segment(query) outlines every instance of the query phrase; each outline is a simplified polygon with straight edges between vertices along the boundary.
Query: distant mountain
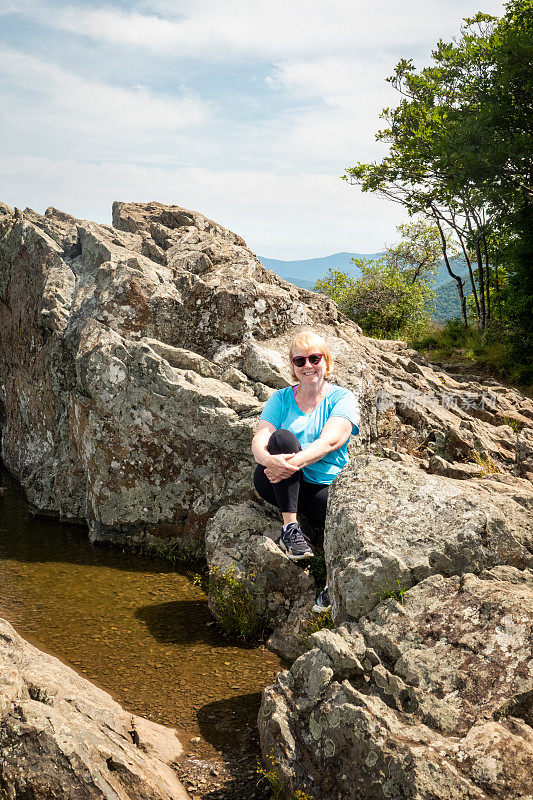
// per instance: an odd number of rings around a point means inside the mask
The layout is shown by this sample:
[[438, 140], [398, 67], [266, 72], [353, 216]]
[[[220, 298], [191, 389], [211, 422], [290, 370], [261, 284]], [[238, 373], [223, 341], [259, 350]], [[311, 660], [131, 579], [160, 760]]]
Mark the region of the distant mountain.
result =
[[383, 253], [365, 254], [346, 252], [341, 252], [325, 257], [303, 260], [284, 261], [259, 256], [259, 260], [266, 268], [274, 271], [277, 275], [301, 288], [312, 289], [316, 281], [324, 277], [330, 268], [348, 272], [355, 277], [360, 277], [360, 271], [349, 261], [353, 258], [365, 258], [373, 260], [378, 259]]
[[[378, 260], [384, 253], [365, 254], [349, 252], [341, 252], [332, 255], [313, 259], [287, 261], [263, 257], [259, 256], [260, 261], [266, 268], [274, 271], [277, 275], [301, 288], [312, 290], [317, 280], [325, 277], [329, 269], [335, 269], [349, 273], [354, 278], [360, 277], [360, 271], [350, 260], [354, 258], [365, 258], [371, 260]], [[434, 280], [434, 287], [437, 297], [436, 308], [433, 317], [436, 321], [442, 322], [461, 314], [459, 298], [455, 281], [451, 278], [443, 260]], [[456, 258], [451, 260], [451, 267], [454, 273], [464, 278], [468, 277], [468, 269], [466, 264], [462, 259]], [[465, 295], [470, 295], [468, 280], [465, 284]]]

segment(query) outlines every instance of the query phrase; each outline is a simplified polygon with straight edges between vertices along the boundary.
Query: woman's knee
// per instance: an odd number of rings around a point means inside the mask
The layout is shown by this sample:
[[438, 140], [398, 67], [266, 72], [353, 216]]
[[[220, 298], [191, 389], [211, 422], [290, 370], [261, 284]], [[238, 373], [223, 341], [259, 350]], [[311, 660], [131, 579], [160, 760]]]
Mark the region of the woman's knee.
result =
[[295, 435], [291, 431], [284, 429], [278, 429], [271, 434], [267, 446], [268, 453], [275, 454], [299, 452], [301, 447]]

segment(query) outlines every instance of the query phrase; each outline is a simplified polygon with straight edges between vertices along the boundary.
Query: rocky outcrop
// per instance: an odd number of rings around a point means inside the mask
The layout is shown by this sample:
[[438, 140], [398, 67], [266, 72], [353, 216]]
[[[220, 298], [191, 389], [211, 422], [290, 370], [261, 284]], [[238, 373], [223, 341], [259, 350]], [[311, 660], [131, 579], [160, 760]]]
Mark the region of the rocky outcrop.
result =
[[[252, 600], [257, 616], [265, 630], [272, 633], [267, 642], [268, 647], [286, 659], [294, 660], [308, 648], [305, 632], [306, 624], [313, 618], [312, 609], [316, 594], [315, 582], [309, 572], [289, 559], [279, 547], [280, 527], [278, 516], [256, 505], [237, 504], [222, 507], [208, 524], [206, 532], [206, 553], [210, 574], [223, 578], [228, 575], [239, 581], [245, 581], [250, 585]], [[220, 619], [220, 610], [211, 596], [210, 607], [214, 615]]]
[[249, 443], [257, 415], [270, 390], [267, 384], [284, 385], [290, 376], [266, 350], [262, 361], [268, 364], [261, 383], [261, 348], [253, 339], [279, 335], [297, 323], [334, 321], [338, 315], [331, 301], [291, 286], [264, 269], [240, 238], [198, 214], [155, 204], [114, 204], [114, 228], [78, 220], [51, 208], [42, 216], [26, 208], [22, 218], [3, 206], [0, 227], [0, 372], [2, 415], [2, 459], [22, 484], [35, 509], [67, 519], [88, 522], [92, 538], [150, 542], [152, 538], [202, 540], [205, 523], [221, 504], [251, 496]]
[[357, 619], [369, 611], [386, 595], [402, 592], [432, 574], [447, 576], [481, 572], [497, 565], [508, 565], [522, 569], [533, 566], [533, 487], [529, 481], [506, 475], [490, 475], [470, 480], [457, 480], [428, 474], [417, 468], [368, 455], [355, 458], [334, 483], [329, 497], [325, 551], [335, 621]]
[[533, 493], [530, 481], [501, 473], [461, 481], [430, 474], [412, 465], [367, 454], [357, 456], [333, 484], [328, 505], [325, 538], [325, 555], [335, 628], [308, 637], [316, 646], [300, 658], [265, 691], [259, 720], [264, 756], [277, 762], [279, 778], [289, 793], [301, 788], [316, 800], [359, 797], [371, 800], [390, 798], [518, 798], [527, 796], [533, 750], [533, 662], [531, 658], [531, 633], [533, 624]]
[[185, 800], [189, 797], [170, 766], [182, 753], [175, 731], [126, 712], [108, 694], [94, 686], [56, 659], [38, 650], [23, 640], [7, 622], [0, 620], [0, 795], [8, 800], [20, 798], [78, 800]]
[[531, 736], [530, 676], [524, 655], [531, 616], [529, 577], [532, 547], [533, 401], [494, 380], [448, 373], [399, 342], [369, 340], [324, 296], [298, 289], [264, 269], [240, 237], [193, 211], [157, 203], [114, 203], [112, 227], [79, 220], [50, 207], [44, 215], [0, 206], [0, 415], [2, 459], [23, 486], [36, 511], [88, 524], [91, 539], [200, 548], [208, 521], [207, 552], [211, 568], [254, 579], [256, 609], [275, 628], [269, 645], [293, 659], [302, 651], [301, 620], [309, 611], [313, 591], [310, 576], [288, 561], [276, 545], [280, 524], [253, 499], [250, 441], [263, 403], [275, 389], [291, 384], [287, 348], [296, 328], [309, 323], [326, 336], [335, 358], [335, 381], [356, 391], [361, 409], [360, 435], [350, 443], [354, 463], [333, 486], [325, 538], [325, 553], [337, 629], [314, 634], [314, 645], [265, 694], [260, 720], [264, 753], [277, 759], [280, 779], [288, 790], [305, 789], [315, 798], [511, 798], [526, 797], [525, 765]]
[[295, 661], [290, 670], [279, 674], [274, 685], [265, 690], [259, 720], [263, 752], [277, 764], [278, 777], [291, 798], [299, 790], [318, 800], [409, 798], [413, 800], [444, 798], [451, 800], [525, 799], [530, 796], [533, 749], [533, 677], [531, 657], [531, 639], [533, 623], [533, 573], [506, 567], [502, 581], [502, 570], [486, 571], [480, 578], [468, 573], [460, 577], [429, 576], [404, 595], [402, 604], [390, 598], [356, 623], [346, 623], [333, 631], [320, 631], [311, 637], [316, 647]]
[[525, 476], [533, 473], [533, 402], [494, 382], [479, 383], [436, 369], [403, 343], [369, 340], [340, 314], [329, 298], [293, 287], [264, 268], [240, 237], [197, 213], [157, 203], [114, 203], [112, 227], [79, 220], [51, 207], [42, 215], [28, 209], [21, 213], [0, 205], [0, 418], [3, 462], [21, 482], [35, 510], [67, 520], [88, 522], [91, 538], [150, 544], [157, 540], [201, 547], [205, 524], [221, 506], [252, 499], [249, 442], [262, 404], [273, 390], [291, 382], [286, 347], [297, 325], [311, 324], [326, 334], [336, 358], [336, 380], [358, 392], [362, 413], [360, 447], [437, 474], [463, 478], [487, 469]]

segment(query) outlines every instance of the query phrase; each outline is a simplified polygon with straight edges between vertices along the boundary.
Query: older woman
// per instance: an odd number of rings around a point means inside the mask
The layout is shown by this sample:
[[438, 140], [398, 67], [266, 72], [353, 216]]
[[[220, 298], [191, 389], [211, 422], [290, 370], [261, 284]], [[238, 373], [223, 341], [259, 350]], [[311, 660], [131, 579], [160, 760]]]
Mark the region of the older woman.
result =
[[[314, 557], [311, 542], [303, 532], [297, 520], [297, 512], [301, 512], [315, 528], [324, 529], [329, 486], [348, 462], [347, 444], [350, 437], [359, 433], [359, 411], [357, 401], [353, 393], [330, 382], [333, 365], [331, 353], [324, 339], [312, 329], [303, 329], [294, 337], [289, 354], [292, 376], [297, 385], [276, 391], [265, 404], [252, 443], [252, 452], [258, 465], [254, 475], [254, 485], [260, 496], [280, 510], [283, 520], [280, 545], [293, 561]], [[322, 611], [330, 606], [326, 588], [319, 597], [314, 610]]]

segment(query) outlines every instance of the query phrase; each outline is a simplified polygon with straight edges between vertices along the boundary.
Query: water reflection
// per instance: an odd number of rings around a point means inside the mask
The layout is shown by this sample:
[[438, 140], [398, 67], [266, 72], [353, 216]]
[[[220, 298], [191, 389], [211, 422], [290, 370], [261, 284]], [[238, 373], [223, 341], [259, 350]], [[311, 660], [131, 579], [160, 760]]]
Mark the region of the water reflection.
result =
[[212, 623], [203, 589], [193, 583], [189, 572], [175, 569], [166, 562], [90, 543], [85, 528], [32, 517], [19, 485], [4, 470], [3, 481], [6, 491], [0, 495], [0, 615], [12, 622], [21, 635], [73, 666], [76, 670], [114, 694], [125, 707], [158, 722], [177, 727], [185, 744], [192, 737], [202, 736], [199, 753], [206, 756], [247, 748], [254, 733], [261, 688], [270, 683], [281, 666], [279, 660], [264, 648], [243, 648], [229, 642]]

